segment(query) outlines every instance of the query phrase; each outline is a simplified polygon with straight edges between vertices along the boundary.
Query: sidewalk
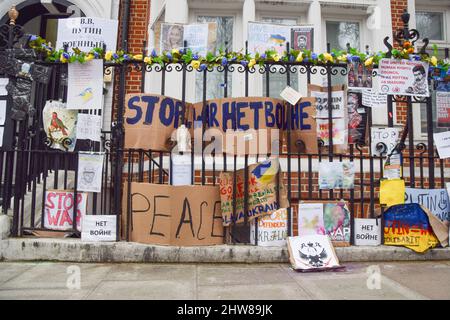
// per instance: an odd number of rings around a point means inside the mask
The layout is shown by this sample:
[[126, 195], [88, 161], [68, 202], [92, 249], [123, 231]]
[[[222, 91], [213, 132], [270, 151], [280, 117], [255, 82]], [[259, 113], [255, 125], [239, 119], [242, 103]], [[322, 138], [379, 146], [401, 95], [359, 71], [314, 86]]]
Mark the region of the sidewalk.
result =
[[[237, 245], [233, 246], [225, 245], [202, 247], [172, 247], [149, 245], [126, 242], [100, 243], [89, 243], [76, 239], [13, 238], [0, 241], [0, 261], [48, 261], [94, 263], [116, 262], [125, 263], [253, 263], [288, 263], [288, 252], [286, 248], [269, 248]], [[390, 246], [366, 247], [351, 246], [334, 248], [341, 262], [411, 261], [450, 260], [450, 248], [441, 248], [429, 250], [424, 254], [419, 254], [407, 248]]]
[[256, 265], [228, 264], [98, 264], [34, 262], [16, 263], [6, 262], [0, 263], [0, 299], [160, 299], [255, 300], [266, 300], [289, 299], [295, 300], [328, 299], [450, 299], [450, 261], [442, 262], [351, 263], [344, 263], [346, 270], [338, 272], [298, 273], [290, 269], [288, 264], [260, 264]]

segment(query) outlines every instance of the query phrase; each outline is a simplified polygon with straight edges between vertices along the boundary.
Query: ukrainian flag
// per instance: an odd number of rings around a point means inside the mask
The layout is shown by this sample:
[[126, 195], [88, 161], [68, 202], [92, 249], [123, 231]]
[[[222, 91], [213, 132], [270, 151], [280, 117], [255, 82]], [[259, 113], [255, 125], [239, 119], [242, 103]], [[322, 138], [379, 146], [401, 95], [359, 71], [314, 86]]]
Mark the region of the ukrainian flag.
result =
[[286, 38], [278, 34], [274, 35], [271, 35], [270, 39], [269, 37], [269, 41], [270, 41], [274, 42], [278, 44], [282, 44], [286, 42]]
[[279, 170], [279, 161], [277, 160], [269, 160], [267, 161], [262, 163], [257, 165], [257, 166], [252, 172], [253, 175], [257, 178], [259, 182], [263, 184], [267, 184], [273, 181], [275, 177]]

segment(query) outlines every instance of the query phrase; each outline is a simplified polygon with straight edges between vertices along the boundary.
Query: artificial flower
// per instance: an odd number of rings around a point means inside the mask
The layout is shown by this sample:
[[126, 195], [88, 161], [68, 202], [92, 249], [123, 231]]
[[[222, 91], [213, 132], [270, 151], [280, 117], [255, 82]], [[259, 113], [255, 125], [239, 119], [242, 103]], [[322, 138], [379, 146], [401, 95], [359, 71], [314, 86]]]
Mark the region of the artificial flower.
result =
[[226, 66], [228, 63], [228, 61], [226, 57], [223, 57], [221, 62], [222, 66]]
[[91, 53], [87, 55], [85, 59], [86, 62], [88, 62], [94, 59], [94, 55]]
[[302, 62], [303, 60], [303, 52], [299, 52], [298, 56], [297, 54], [296, 62]]
[[324, 56], [325, 60], [331, 62], [333, 62], [333, 56], [329, 53], [325, 53]]
[[194, 69], [198, 70], [200, 66], [200, 61], [196, 60], [192, 60], [194, 61], [191, 61], [191, 65]]
[[365, 64], [366, 67], [372, 66], [373, 64], [374, 57], [369, 57], [371, 58], [366, 59]]
[[437, 56], [432, 56], [430, 60], [430, 62], [433, 66], [437, 66], [438, 60], [436, 57]]
[[251, 68], [255, 65], [256, 65], [256, 59], [251, 59], [248, 64], [248, 67]]
[[145, 57], [144, 59], [144, 63], [149, 64], [151, 64], [152, 63], [152, 59], [149, 57]]
[[107, 51], [105, 55], [105, 60], [107, 61], [111, 61], [112, 59], [113, 52], [111, 51]]
[[136, 54], [138, 55], [134, 55], [133, 58], [135, 60], [142, 60], [143, 59], [143, 55], [141, 54]]
[[337, 60], [341, 62], [347, 62], [347, 55], [341, 55], [337, 57]]
[[274, 61], [277, 62], [280, 60], [280, 56], [277, 54], [276, 53], [273, 57]]
[[172, 55], [179, 54], [180, 53], [178, 49], [172, 49]]
[[114, 57], [112, 58], [116, 60], [119, 59], [119, 55], [117, 53], [113, 53], [112, 57]]

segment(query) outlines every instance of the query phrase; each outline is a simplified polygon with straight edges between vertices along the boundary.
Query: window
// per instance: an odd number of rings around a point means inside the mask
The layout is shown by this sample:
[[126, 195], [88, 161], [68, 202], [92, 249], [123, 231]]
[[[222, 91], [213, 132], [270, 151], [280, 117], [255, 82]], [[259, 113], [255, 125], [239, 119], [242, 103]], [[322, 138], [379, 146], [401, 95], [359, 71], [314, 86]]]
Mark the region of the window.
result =
[[357, 22], [348, 22], [326, 21], [326, 28], [327, 42], [331, 44], [331, 49], [342, 50], [346, 50], [348, 42], [352, 48], [360, 49], [360, 24]]
[[432, 40], [445, 41], [444, 32], [444, 17], [443, 13], [437, 12], [416, 12], [416, 28], [419, 32], [422, 39], [425, 38]]
[[[217, 22], [217, 35], [216, 50], [223, 49], [223, 50], [227, 49], [231, 52], [233, 41], [233, 33], [234, 21], [233, 17], [211, 16], [198, 16], [197, 21], [198, 23]], [[206, 99], [215, 99], [224, 97], [224, 73], [222, 72], [213, 71], [207, 73], [206, 94]], [[203, 73], [196, 73], [196, 101], [199, 102], [203, 100]], [[228, 95], [231, 96], [232, 78], [231, 72], [228, 75]]]
[[[275, 73], [271, 73], [269, 83], [269, 96], [273, 98], [281, 98], [280, 94], [285, 88], [287, 84], [287, 78], [286, 74]], [[290, 26], [295, 26], [298, 24], [296, 19], [290, 18], [278, 18], [264, 17], [261, 22], [265, 22], [273, 24], [278, 24]], [[290, 81], [290, 85], [293, 89], [298, 90], [299, 84], [298, 74], [291, 74]], [[263, 78], [263, 94], [266, 95], [266, 76], [264, 73]]]

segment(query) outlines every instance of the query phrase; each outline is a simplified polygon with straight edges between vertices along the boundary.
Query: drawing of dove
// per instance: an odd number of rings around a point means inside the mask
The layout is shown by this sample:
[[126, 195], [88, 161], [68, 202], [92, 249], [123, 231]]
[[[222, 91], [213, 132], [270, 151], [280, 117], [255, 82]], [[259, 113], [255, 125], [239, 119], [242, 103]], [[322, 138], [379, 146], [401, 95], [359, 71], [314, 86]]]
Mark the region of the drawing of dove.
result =
[[93, 92], [92, 88], [89, 87], [84, 90], [77, 96], [81, 96], [84, 102], [85, 103], [92, 99], [93, 97]]
[[66, 129], [68, 129], [58, 117], [58, 114], [55, 112], [52, 113], [52, 118], [50, 124], [50, 128], [49, 126], [50, 131], [61, 131], [64, 136], [68, 136]]
[[266, 184], [270, 183], [278, 172], [279, 168], [279, 164], [278, 161], [272, 161], [268, 161], [260, 164], [252, 171], [252, 173], [262, 184]]

